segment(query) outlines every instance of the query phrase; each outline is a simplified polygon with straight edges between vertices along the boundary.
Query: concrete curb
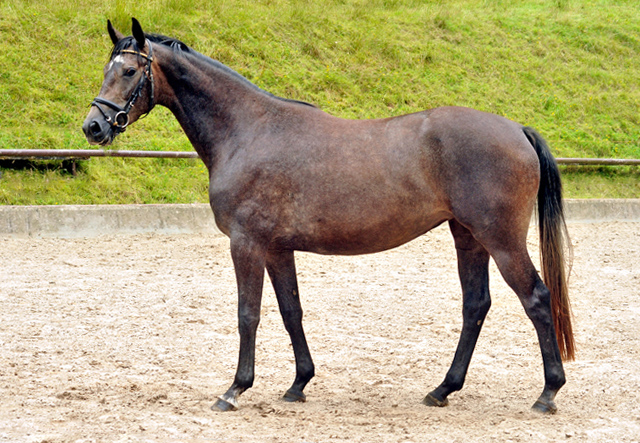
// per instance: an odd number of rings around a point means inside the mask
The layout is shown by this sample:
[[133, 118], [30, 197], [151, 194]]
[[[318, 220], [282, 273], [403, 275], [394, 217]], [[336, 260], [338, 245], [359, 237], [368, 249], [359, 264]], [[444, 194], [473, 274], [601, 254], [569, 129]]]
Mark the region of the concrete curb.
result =
[[640, 199], [566, 199], [566, 217], [569, 222], [589, 223], [596, 222], [611, 222], [615, 221], [626, 222], [640, 222]]
[[[72, 205], [50, 206], [0, 206], [0, 236], [17, 237], [58, 237], [62, 238], [85, 237], [93, 237], [103, 235], [128, 235], [149, 233], [160, 234], [179, 234], [210, 233], [222, 235], [215, 224], [209, 204], [180, 204], [164, 205], [150, 204], [148, 205]], [[566, 203], [568, 221], [585, 223], [622, 221], [640, 222], [640, 199], [573, 200], [569, 198]]]
[[222, 235], [217, 229], [210, 206], [206, 204], [178, 204], [172, 205], [150, 204], [148, 205], [72, 205], [50, 206], [0, 206], [0, 236], [21, 237], [29, 236], [70, 238], [79, 237], [94, 237], [102, 235], [131, 235], [149, 233], [169, 234], [218, 233]]

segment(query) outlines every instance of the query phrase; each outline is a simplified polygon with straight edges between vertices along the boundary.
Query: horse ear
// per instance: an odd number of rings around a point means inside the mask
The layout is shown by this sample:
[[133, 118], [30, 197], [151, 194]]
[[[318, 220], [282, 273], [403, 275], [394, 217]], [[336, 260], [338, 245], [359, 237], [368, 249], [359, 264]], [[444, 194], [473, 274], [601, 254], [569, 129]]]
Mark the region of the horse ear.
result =
[[124, 38], [124, 35], [115, 29], [112, 24], [110, 20], [108, 20], [108, 32], [111, 39], [114, 45], [123, 38]]
[[143, 49], [146, 43], [146, 37], [138, 20], [134, 18], [132, 18], [132, 34], [136, 41], [137, 41], [139, 49], [141, 50]]

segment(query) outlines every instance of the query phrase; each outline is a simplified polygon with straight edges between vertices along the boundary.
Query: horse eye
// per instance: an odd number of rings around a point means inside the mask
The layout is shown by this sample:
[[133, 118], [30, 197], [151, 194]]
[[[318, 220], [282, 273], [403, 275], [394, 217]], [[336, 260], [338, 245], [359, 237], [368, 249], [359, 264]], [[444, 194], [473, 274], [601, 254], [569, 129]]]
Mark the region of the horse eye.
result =
[[129, 77], [133, 77], [135, 74], [136, 73], [136, 69], [134, 68], [129, 68], [125, 71], [124, 76]]

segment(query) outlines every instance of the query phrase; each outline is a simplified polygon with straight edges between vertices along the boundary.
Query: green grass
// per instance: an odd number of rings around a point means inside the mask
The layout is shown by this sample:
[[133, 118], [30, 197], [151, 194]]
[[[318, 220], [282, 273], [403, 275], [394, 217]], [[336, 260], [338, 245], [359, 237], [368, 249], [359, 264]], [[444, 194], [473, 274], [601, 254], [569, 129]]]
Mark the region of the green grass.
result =
[[[456, 1], [394, 0], [328, 0], [323, 2], [272, 0], [253, 1], [225, 0], [197, 2], [193, 0], [151, 0], [140, 2], [78, 0], [74, 2], [0, 0], [0, 149], [34, 148], [79, 149], [88, 147], [80, 128], [92, 99], [98, 94], [111, 43], [106, 32], [106, 18], [127, 34], [131, 15], [139, 19], [146, 30], [179, 38], [198, 51], [222, 61], [259, 86], [278, 95], [313, 102], [326, 111], [345, 118], [373, 118], [393, 116], [443, 105], [461, 105], [499, 114], [536, 128], [548, 141], [557, 157], [588, 157], [640, 158], [640, 69], [640, 10], [635, 1], [607, 0], [592, 1], [562, 0], [513, 1], [463, 0]], [[198, 161], [94, 158], [74, 177], [60, 169], [0, 170], [0, 204], [139, 203], [207, 201], [207, 171]], [[562, 167], [567, 197], [640, 197], [640, 173], [636, 167], [585, 168]], [[137, 123], [115, 141], [115, 149], [192, 150], [174, 118], [165, 109], [157, 109], [146, 119]]]

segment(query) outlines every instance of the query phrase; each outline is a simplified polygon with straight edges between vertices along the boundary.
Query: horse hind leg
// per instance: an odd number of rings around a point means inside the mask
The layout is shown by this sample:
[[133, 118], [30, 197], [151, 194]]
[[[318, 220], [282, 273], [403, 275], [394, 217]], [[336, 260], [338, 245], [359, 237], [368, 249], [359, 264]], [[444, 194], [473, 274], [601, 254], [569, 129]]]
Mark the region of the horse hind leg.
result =
[[489, 254], [486, 250], [473, 236], [468, 229], [464, 227], [453, 219], [449, 225], [455, 241], [458, 260], [458, 269], [463, 295], [463, 325], [455, 356], [443, 382], [425, 397], [423, 403], [430, 406], [446, 406], [448, 402], [448, 395], [462, 388], [477, 340], [486, 316], [490, 308], [491, 303], [489, 291], [489, 281], [488, 270]]
[[274, 288], [285, 327], [290, 336], [294, 352], [296, 364], [296, 377], [293, 384], [284, 395], [284, 400], [292, 402], [303, 402], [307, 400], [303, 390], [314, 375], [314, 367], [302, 325], [303, 312], [301, 306], [298, 289], [293, 251], [269, 252], [267, 258], [266, 267]]
[[555, 330], [551, 304], [551, 296], [549, 290], [542, 281], [537, 272], [526, 249], [526, 243], [524, 239], [519, 240], [508, 234], [481, 239], [488, 249], [504, 279], [517, 295], [534, 326], [537, 334], [543, 360], [545, 384], [542, 393], [533, 406], [534, 410], [546, 413], [555, 413], [557, 409], [554, 400], [556, 394], [565, 383], [565, 376]]

